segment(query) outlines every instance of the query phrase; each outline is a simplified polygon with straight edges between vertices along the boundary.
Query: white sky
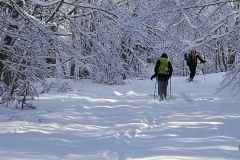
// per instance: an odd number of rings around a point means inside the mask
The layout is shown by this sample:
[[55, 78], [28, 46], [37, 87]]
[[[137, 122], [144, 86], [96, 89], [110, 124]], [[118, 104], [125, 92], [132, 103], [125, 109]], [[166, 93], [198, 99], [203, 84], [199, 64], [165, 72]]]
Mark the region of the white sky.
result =
[[84, 83], [72, 83], [74, 91], [66, 93], [51, 93], [41, 95], [38, 100], [32, 102], [38, 109], [27, 110], [15, 109], [16, 102], [8, 107], [0, 106], [0, 160], [54, 160], [236, 160], [240, 159], [240, 152], [238, 148], [240, 144], [240, 99], [239, 95], [232, 97], [227, 90], [215, 95], [217, 89], [221, 80], [223, 73], [208, 75], [198, 75], [193, 82], [186, 82], [184, 77], [172, 77], [171, 90], [172, 100], [169, 95], [167, 102], [161, 102], [153, 99], [154, 95], [155, 81], [145, 80], [135, 80], [131, 81], [125, 85], [113, 85], [109, 86], [96, 84]]

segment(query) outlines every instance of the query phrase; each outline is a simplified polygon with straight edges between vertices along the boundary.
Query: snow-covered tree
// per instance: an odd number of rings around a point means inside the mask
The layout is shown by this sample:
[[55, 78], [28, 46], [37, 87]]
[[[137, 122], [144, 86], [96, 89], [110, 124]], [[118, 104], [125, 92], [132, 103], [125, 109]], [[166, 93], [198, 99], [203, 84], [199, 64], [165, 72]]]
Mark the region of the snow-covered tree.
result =
[[[187, 68], [183, 57], [183, 53], [192, 49], [197, 49], [203, 57], [207, 59], [208, 63], [199, 68], [208, 73], [227, 71], [238, 63], [239, 39], [239, 2], [226, 0], [204, 0], [200, 1], [196, 0], [153, 0], [149, 1], [143, 0], [90, 0], [86, 1], [82, 0], [50, 0], [46, 1], [38, 0], [5, 0], [0, 2], [1, 15], [0, 18], [0, 57], [1, 91], [7, 100], [16, 95], [21, 95], [18, 89], [35, 82], [39, 82], [45, 85], [45, 79], [49, 77], [78, 79], [85, 78], [91, 79], [98, 83], [115, 84], [122, 84], [124, 79], [128, 79], [133, 77], [148, 78], [153, 72], [153, 68], [154, 64], [163, 52], [166, 52], [169, 56], [174, 68], [174, 75], [187, 75]], [[231, 69], [229, 73], [236, 72]]]

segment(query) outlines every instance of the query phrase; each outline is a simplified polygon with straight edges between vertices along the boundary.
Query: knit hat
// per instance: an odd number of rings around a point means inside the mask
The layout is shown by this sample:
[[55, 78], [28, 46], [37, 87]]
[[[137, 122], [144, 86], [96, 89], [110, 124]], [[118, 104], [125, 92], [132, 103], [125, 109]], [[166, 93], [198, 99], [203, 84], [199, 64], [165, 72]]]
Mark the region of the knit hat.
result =
[[165, 52], [160, 56], [163, 58], [168, 58], [167, 54]]

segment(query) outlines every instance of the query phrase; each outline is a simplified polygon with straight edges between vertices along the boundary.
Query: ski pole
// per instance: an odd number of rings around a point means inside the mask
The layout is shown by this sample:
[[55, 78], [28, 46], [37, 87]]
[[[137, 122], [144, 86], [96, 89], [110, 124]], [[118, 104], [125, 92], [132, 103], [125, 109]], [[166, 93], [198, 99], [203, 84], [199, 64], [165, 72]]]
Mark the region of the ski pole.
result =
[[206, 69], [205, 64], [204, 62], [202, 70], [204, 77], [204, 83], [205, 81], [205, 73]]
[[205, 62], [204, 65], [204, 83], [205, 81], [205, 73], [206, 69], [205, 66]]
[[171, 76], [170, 78], [170, 99], [172, 99], [172, 95], [171, 82]]
[[155, 99], [156, 87], [157, 82], [157, 78], [156, 77], [155, 86], [154, 95], [154, 99]]

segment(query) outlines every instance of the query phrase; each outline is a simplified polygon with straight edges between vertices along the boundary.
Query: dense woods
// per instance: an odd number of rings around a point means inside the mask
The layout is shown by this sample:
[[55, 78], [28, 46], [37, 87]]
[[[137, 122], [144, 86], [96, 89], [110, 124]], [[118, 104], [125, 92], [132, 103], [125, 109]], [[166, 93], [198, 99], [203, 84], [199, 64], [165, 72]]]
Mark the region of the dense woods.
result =
[[[153, 66], [162, 53], [166, 51], [172, 62], [174, 70], [173, 76], [184, 76], [189, 73], [182, 54], [196, 48], [208, 62], [199, 65], [198, 70], [199, 74], [226, 72], [226, 76], [222, 83], [222, 87], [228, 86], [240, 88], [239, 79], [240, 21], [240, 0], [153, 0], [149, 1], [145, 0], [25, 0], [1, 0], [0, 5], [0, 92], [3, 102], [12, 101], [16, 96], [37, 95], [38, 93], [32, 84], [39, 83], [46, 87], [46, 92], [49, 86], [46, 82], [46, 78], [73, 79], [77, 80], [90, 79], [97, 83], [114, 84], [123, 84], [125, 79], [134, 78], [148, 78], [153, 72]], [[238, 93], [239, 89], [234, 92]]]

